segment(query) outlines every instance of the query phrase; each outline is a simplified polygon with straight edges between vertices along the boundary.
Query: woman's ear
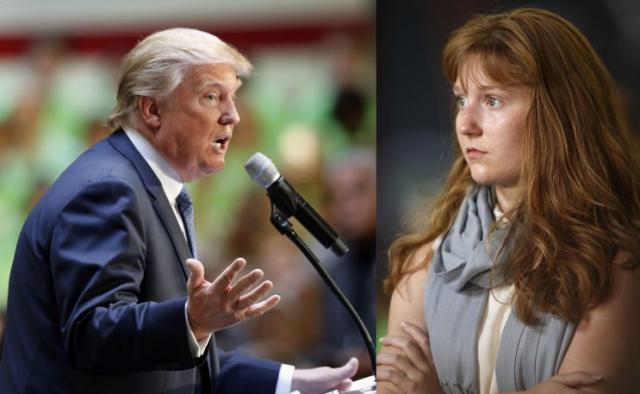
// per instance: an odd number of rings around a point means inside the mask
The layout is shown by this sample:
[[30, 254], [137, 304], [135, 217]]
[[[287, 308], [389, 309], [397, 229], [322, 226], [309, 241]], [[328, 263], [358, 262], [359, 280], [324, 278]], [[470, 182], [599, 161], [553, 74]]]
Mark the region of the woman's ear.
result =
[[146, 126], [154, 132], [159, 128], [161, 124], [159, 107], [157, 102], [155, 98], [147, 96], [138, 96], [137, 106], [141, 119]]

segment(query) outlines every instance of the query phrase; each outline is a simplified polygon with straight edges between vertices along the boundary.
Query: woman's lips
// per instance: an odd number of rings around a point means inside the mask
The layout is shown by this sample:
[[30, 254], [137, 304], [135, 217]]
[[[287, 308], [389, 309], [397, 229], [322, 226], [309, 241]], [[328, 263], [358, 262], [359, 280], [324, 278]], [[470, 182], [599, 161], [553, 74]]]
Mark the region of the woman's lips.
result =
[[466, 151], [466, 155], [468, 159], [477, 159], [482, 157], [487, 154], [487, 152], [474, 148], [467, 148]]

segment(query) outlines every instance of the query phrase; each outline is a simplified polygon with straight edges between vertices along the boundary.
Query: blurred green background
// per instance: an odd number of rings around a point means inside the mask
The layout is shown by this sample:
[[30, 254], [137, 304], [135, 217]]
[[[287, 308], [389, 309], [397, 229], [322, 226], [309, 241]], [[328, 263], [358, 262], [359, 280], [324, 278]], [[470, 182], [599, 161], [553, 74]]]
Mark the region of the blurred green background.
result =
[[[11, 265], [19, 232], [29, 211], [65, 167], [90, 145], [113, 132], [104, 125], [114, 103], [120, 58], [145, 35], [164, 28], [181, 26], [210, 31], [240, 50], [253, 62], [255, 73], [238, 92], [238, 104], [241, 121], [234, 132], [224, 171], [189, 185], [194, 200], [200, 257], [210, 278], [241, 254], [252, 264], [263, 269], [276, 285], [274, 292], [283, 295], [283, 302], [274, 312], [221, 335], [222, 346], [243, 348], [254, 353], [297, 364], [338, 363], [347, 356], [334, 357], [342, 343], [329, 343], [323, 329], [328, 311], [323, 286], [303, 257], [270, 227], [268, 201], [263, 190], [251, 182], [242, 165], [257, 150], [269, 156], [288, 180], [352, 243], [366, 245], [372, 254], [366, 263], [373, 267], [374, 242], [362, 243], [361, 238], [375, 239], [375, 35], [373, 2], [365, 0], [230, 2], [171, 1], [103, 2], [71, 0], [58, 5], [40, 0], [0, 2], [0, 202], [0, 311], [5, 308]], [[345, 173], [340, 166], [366, 168], [344, 182], [354, 186], [351, 194], [327, 176], [333, 172]], [[321, 255], [328, 269], [344, 263], [324, 254], [304, 231], [300, 231]], [[373, 323], [373, 291], [365, 297], [371, 327]], [[369, 277], [348, 277], [350, 281], [373, 283], [373, 268]], [[358, 186], [367, 175], [368, 187]], [[363, 353], [362, 346], [350, 353]], [[365, 155], [368, 160], [350, 160]], [[367, 291], [355, 285], [356, 293]]]

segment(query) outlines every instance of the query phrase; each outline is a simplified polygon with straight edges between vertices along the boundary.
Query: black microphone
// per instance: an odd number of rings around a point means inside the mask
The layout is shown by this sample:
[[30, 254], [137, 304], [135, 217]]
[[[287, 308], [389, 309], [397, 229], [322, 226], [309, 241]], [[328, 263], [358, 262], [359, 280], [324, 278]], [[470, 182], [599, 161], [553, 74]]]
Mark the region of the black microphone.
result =
[[293, 188], [280, 174], [271, 160], [260, 152], [253, 154], [245, 164], [245, 169], [252, 179], [266, 189], [272, 204], [287, 218], [293, 216], [325, 247], [331, 250], [338, 256], [342, 256], [348, 252], [348, 248], [339, 236], [306, 201]]

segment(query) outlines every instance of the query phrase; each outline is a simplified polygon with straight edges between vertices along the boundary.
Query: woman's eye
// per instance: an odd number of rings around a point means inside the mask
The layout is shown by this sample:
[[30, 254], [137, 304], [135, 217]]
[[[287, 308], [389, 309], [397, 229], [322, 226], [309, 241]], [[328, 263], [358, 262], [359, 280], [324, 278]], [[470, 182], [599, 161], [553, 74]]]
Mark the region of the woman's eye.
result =
[[466, 106], [466, 98], [458, 95], [459, 96], [455, 96], [455, 103], [456, 107], [460, 108], [464, 107], [465, 104]]
[[489, 96], [487, 100], [489, 107], [493, 108], [497, 108], [501, 106], [502, 105], [502, 101], [499, 99], [495, 97], [491, 96]]

